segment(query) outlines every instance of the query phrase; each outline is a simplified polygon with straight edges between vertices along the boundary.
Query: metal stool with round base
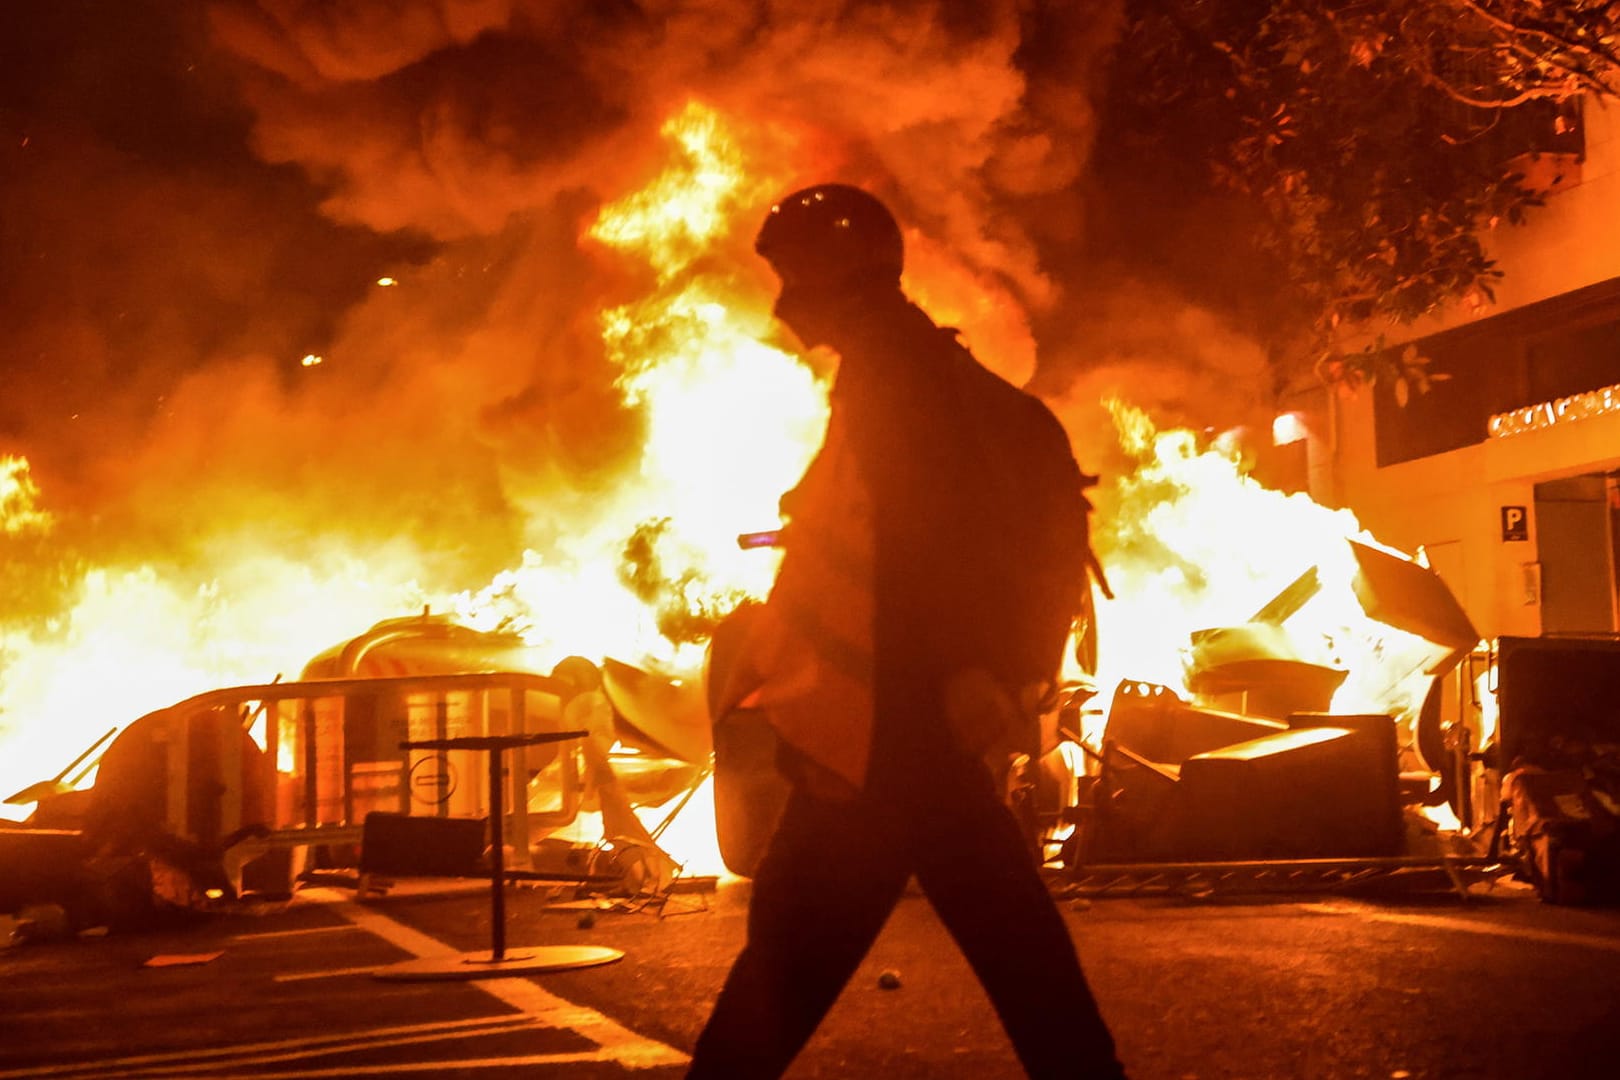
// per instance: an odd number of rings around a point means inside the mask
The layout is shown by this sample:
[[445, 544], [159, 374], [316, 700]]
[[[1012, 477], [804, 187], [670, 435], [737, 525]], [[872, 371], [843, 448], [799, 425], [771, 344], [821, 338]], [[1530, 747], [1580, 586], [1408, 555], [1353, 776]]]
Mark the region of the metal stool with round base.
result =
[[599, 946], [573, 945], [536, 946], [509, 952], [505, 943], [505, 909], [503, 754], [509, 748], [584, 737], [583, 731], [493, 736], [473, 736], [401, 742], [400, 749], [481, 749], [489, 754], [492, 937], [491, 950], [421, 957], [372, 971], [373, 978], [388, 981], [443, 981], [488, 978], [574, 970], [614, 963], [625, 955], [620, 950]]
[[605, 965], [623, 959], [623, 951], [607, 947], [579, 945], [554, 945], [507, 952], [498, 957], [492, 952], [483, 951], [424, 957], [388, 966], [372, 973], [374, 978], [386, 981], [444, 981], [548, 973]]

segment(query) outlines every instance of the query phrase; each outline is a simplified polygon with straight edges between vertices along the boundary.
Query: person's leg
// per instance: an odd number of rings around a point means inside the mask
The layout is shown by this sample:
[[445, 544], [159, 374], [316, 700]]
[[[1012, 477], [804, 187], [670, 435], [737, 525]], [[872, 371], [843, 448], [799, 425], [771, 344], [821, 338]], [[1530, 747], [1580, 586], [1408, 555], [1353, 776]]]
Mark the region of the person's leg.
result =
[[910, 846], [921, 886], [983, 984], [1030, 1077], [1123, 1077], [1112, 1039], [1085, 978], [1066, 925], [1051, 898], [1012, 814], [997, 796], [986, 771], [964, 765], [941, 774], [938, 794], [922, 797]]
[[868, 802], [828, 802], [796, 792], [789, 800], [773, 840], [753, 879], [746, 943], [732, 969], [694, 1051], [689, 1077], [749, 1080], [779, 1076], [810, 1037], [870, 947], [910, 877], [896, 824]]

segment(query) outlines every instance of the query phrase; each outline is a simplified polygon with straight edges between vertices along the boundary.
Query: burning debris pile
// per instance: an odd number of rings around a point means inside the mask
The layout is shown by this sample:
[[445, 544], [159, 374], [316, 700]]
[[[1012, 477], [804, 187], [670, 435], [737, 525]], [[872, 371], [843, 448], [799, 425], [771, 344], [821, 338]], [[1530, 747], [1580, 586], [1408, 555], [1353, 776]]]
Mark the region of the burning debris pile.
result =
[[[750, 871], [782, 793], [771, 753], [732, 716], [710, 716], [700, 675], [602, 655], [555, 657], [548, 642], [426, 614], [385, 621], [307, 661], [296, 682], [213, 689], [142, 717], [105, 748], [100, 779], [87, 791], [36, 783], [17, 802], [41, 801], [31, 824], [60, 832], [15, 839], [159, 861], [179, 907], [207, 892], [288, 891], [312, 857], [372, 879], [412, 867], [366, 860], [365, 836], [377, 819], [478, 820], [490, 803], [474, 754], [406, 752], [406, 742], [572, 731], [579, 745], [523, 754], [514, 764], [511, 868], [543, 878], [609, 886], [634, 877], [634, 892], [666, 893], [681, 876]], [[1202, 565], [1171, 526], [1134, 538], [1133, 559], [1110, 546], [1120, 592], [1099, 611], [1102, 669], [1071, 672], [1074, 712], [1050, 718], [1040, 772], [1061, 803], [1045, 808], [1052, 838], [1077, 822], [1084, 788], [1092, 798], [1091, 832], [1071, 831], [1062, 856], [1072, 869], [1082, 860], [1390, 855], [1403, 851], [1398, 766], [1419, 770], [1425, 795], [1436, 768], [1418, 753], [1420, 712], [1434, 682], [1478, 637], [1431, 572], [1353, 532], [1354, 519], [1257, 486], [1234, 458], [1176, 432], [1131, 442], [1143, 456], [1136, 469], [1107, 488], [1127, 522], [1171, 520], [1239, 500], [1268, 509], [1273, 528], [1298, 538], [1320, 529], [1320, 549], [1299, 548], [1288, 562], [1252, 546], [1230, 553], [1225, 576], [1190, 574]], [[1143, 581], [1168, 581], [1186, 597], [1176, 610], [1186, 634], [1164, 616], [1142, 650], [1120, 654], [1134, 595], [1153, 596]], [[1304, 556], [1316, 560], [1243, 621], [1203, 627], [1210, 611], [1243, 611], [1243, 598]], [[1314, 832], [1255, 841], [1256, 829], [1312, 821], [1287, 802], [1303, 793], [1318, 812]], [[1109, 675], [1107, 664], [1157, 671], [1180, 665], [1169, 687]], [[1233, 790], [1256, 794], [1255, 760], [1281, 802], [1246, 809]], [[437, 846], [391, 841], [373, 849], [420, 847], [434, 857], [416, 871], [449, 872]], [[55, 893], [101, 895], [75, 879], [29, 886]], [[1106, 715], [1083, 707], [1099, 689], [1118, 683]], [[1142, 437], [1146, 419], [1121, 407], [1122, 428]], [[1206, 785], [1198, 777], [1220, 766], [1246, 775]], [[466, 874], [478, 863], [476, 842], [456, 864]], [[1235, 590], [1219, 599], [1205, 595], [1225, 583]]]
[[[106, 750], [104, 764], [161, 742], [133, 737], [116, 754], [97, 740], [137, 719], [163, 715], [213, 748], [203, 771], [260, 760], [262, 786], [211, 810], [167, 794], [151, 811], [179, 836], [266, 847], [238, 828], [350, 827], [413, 792], [383, 770], [323, 780], [323, 769], [390, 763], [410, 777], [419, 760], [389, 748], [444, 713], [487, 735], [498, 692], [425, 685], [323, 695], [312, 679], [458, 678], [472, 670], [559, 681], [527, 717], [568, 730], [575, 719], [592, 736], [534, 768], [531, 840], [599, 814], [598, 833], [636, 839], [659, 879], [714, 839], [655, 832], [681, 798], [681, 823], [704, 817], [702, 777], [708, 768], [708, 721], [692, 722], [708, 634], [744, 600], [769, 589], [776, 556], [738, 548], [737, 535], [770, 527], [825, 422], [825, 363], [797, 355], [777, 337], [762, 268], [748, 249], [754, 225], [774, 195], [832, 174], [880, 186], [909, 223], [907, 290], [1013, 381], [1049, 386], [1083, 463], [1106, 475], [1098, 492], [1098, 547], [1116, 597], [1097, 610], [1102, 655], [1096, 670], [1071, 673], [1102, 689], [1121, 679], [1221, 695], [1230, 674], [1207, 662], [1223, 633], [1311, 568], [1341, 572], [1350, 538], [1371, 546], [1349, 515], [1279, 494], [1246, 477], [1237, 453], [1178, 426], [1158, 432], [1141, 407], [1169, 420], [1220, 425], [1254, 419], [1229, 402], [1265, 367], [1257, 352], [1191, 311], [1171, 319], [1144, 285], [1096, 302], [1135, 331], [1084, 357], [1048, 347], [1036, 362], [1037, 327], [1065, 321], [1070, 298], [1048, 261], [1075, 208], [1057, 212], [1089, 152], [1088, 64], [1107, 44], [1095, 20], [1012, 4], [632, 12], [589, 4], [419, 2], [337, 10], [224, 1], [162, 47], [197, 50], [196, 90], [233, 103], [212, 117], [232, 149], [203, 165], [161, 157], [164, 148], [102, 144], [95, 127], [66, 127], [21, 140], [30, 168], [14, 192], [49, 208], [53, 190], [99, 185], [86, 201], [114, 207], [110, 249], [119, 265], [101, 267], [78, 234], [25, 231], [22, 248], [75, 266], [81, 291], [25, 296], [18, 355], [47, 358], [21, 368], [0, 403], [0, 790], [36, 795], [0, 809], [18, 820], [55, 787], [89, 786], [89, 764], [69, 765], [86, 746]], [[1342, 589], [1300, 597], [1298, 610], [1253, 622], [1291, 632], [1287, 649], [1267, 658], [1342, 673], [1333, 711], [1389, 712], [1409, 727], [1420, 664], [1392, 661], [1394, 636], [1348, 634], [1321, 606]], [[366, 640], [369, 628], [423, 609], [487, 638], [402, 671], [324, 670], [308, 665], [330, 643]], [[351, 270], [338, 312], [312, 316], [299, 278]], [[177, 240], [147, 251], [131, 222], [144, 213], [175, 223]], [[140, 314], [110, 330], [73, 298]], [[333, 751], [333, 730], [371, 741], [370, 757]], [[273, 243], [233, 260], [240, 229]], [[1078, 717], [1094, 749], [1103, 741], [1101, 713]], [[273, 183], [275, 198], [261, 206], [239, 184]], [[236, 194], [208, 200], [176, 177]]]
[[[1441, 752], [1439, 713], [1430, 709], [1442, 678], [1476, 647], [1480, 637], [1439, 579], [1419, 564], [1356, 540], [1346, 540], [1244, 622], [1194, 631], [1186, 655], [1185, 691], [1131, 680], [1120, 683], [1109, 709], [1095, 784], [1096, 832], [1084, 857], [1101, 862], [1399, 857], [1411, 854], [1403, 811], [1455, 801], [1458, 763]], [[1335, 580], [1336, 563], [1347, 553], [1349, 577]]]
[[[304, 663], [297, 682], [211, 690], [144, 716], [104, 749], [101, 779], [85, 793], [63, 784], [32, 785], [15, 801], [40, 803], [17, 857], [36, 858], [41, 843], [62, 847], [45, 865], [162, 865], [163, 900], [186, 908], [207, 892], [287, 891], [315, 851], [372, 877], [410, 868], [365, 862], [364, 832], [375, 818], [485, 814], [490, 791], [454, 778], [478, 775], [477, 761], [403, 750], [406, 740], [491, 737], [500, 733], [577, 731], [578, 747], [522, 757], [510, 867], [545, 878], [605, 885], [634, 878], [635, 891], [665, 892], [683, 875], [750, 870], [781, 790], [767, 751], [738, 744], [730, 717], [710, 717], [698, 672], [602, 654], [556, 657], [554, 645], [513, 632], [509, 613], [485, 630], [472, 626], [482, 605], [465, 596], [466, 615], [387, 620]], [[1155, 433], [1140, 412], [1117, 406], [1123, 445], [1139, 455], [1135, 468], [1104, 487], [1116, 527], [1102, 537], [1117, 594], [1099, 610], [1101, 667], [1073, 673], [1080, 708], [1050, 729], [1039, 773], [1063, 795], [1046, 811], [1054, 840], [1082, 809], [1081, 788], [1091, 795], [1090, 832], [1072, 830], [1062, 852], [1071, 869], [1084, 860], [1393, 855], [1403, 850], [1398, 767], [1420, 771], [1425, 801], [1436, 767], [1419, 753], [1420, 713], [1434, 683], [1478, 637], [1434, 575], [1358, 533], [1353, 518], [1256, 485], [1238, 459], [1183, 432]], [[1270, 534], [1296, 538], [1290, 559], [1248, 542], [1224, 551], [1219, 535], [1175, 526], [1239, 502], [1266, 518]], [[111, 906], [105, 887], [76, 878], [29, 882], [23, 888]], [[516, 570], [485, 592], [527, 614], [519, 578], [539, 566]], [[1159, 588], [1157, 625], [1130, 649], [1135, 598], [1151, 611]], [[1305, 557], [1314, 561], [1262, 604], [1247, 599]], [[1253, 769], [1266, 769], [1276, 805], [1248, 805], [1231, 794], [1264, 792]], [[1093, 693], [1117, 682], [1107, 714], [1082, 708]], [[1110, 671], [1168, 671], [1167, 687]], [[1247, 619], [1213, 626], [1212, 614], [1248, 610]], [[1278, 823], [1305, 830], [1279, 840], [1265, 831]], [[1304, 792], [1315, 819], [1288, 804]], [[734, 737], [727, 753], [712, 757], [722, 732]], [[476, 849], [458, 863], [464, 874], [476, 867]], [[1080, 746], [1102, 767], [1084, 766]]]

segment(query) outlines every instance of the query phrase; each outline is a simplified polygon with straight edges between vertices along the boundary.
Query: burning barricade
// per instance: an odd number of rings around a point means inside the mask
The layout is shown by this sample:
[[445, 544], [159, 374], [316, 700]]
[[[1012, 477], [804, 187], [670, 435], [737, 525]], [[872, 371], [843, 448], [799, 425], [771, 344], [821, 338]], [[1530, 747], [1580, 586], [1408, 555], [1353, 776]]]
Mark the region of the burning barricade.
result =
[[1620, 663], [1620, 642], [1612, 638], [1502, 638], [1488, 649], [1440, 577], [1413, 559], [1350, 538], [1340, 558], [1312, 566], [1244, 624], [1194, 631], [1185, 650], [1185, 690], [1125, 679], [1114, 693], [1072, 811], [1056, 816], [1076, 823], [1061, 852], [1069, 880], [1090, 891], [1330, 888], [1400, 879], [1458, 888], [1511, 871], [1551, 903], [1611, 902], [1620, 895]]
[[[658, 842], [709, 780], [709, 726], [699, 690], [608, 659], [600, 665], [573, 656], [540, 675], [530, 651], [516, 635], [476, 631], [442, 617], [425, 615], [386, 622], [312, 659], [299, 680], [212, 690], [136, 719], [100, 750], [95, 784], [81, 791], [35, 784], [12, 799], [39, 802], [29, 822], [0, 831], [0, 911], [56, 903], [72, 927], [137, 925], [168, 913], [196, 911], [248, 895], [284, 897], [309, 876], [337, 874], [366, 894], [381, 892], [398, 876], [488, 876], [493, 807], [500, 807], [501, 860], [507, 877], [645, 899], [713, 880], [678, 862]], [[495, 770], [488, 769], [481, 744], [506, 739], [516, 744]], [[637, 811], [662, 818], [649, 828]]]
[[[1440, 714], [1422, 706], [1476, 644], [1479, 636], [1437, 575], [1409, 560], [1354, 540], [1346, 542], [1348, 577], [1339, 579], [1314, 565], [1246, 622], [1194, 632], [1186, 652], [1188, 698], [1165, 685], [1125, 680], [1113, 696], [1091, 780], [1093, 814], [1075, 851], [1080, 860], [1106, 863], [1393, 858], [1411, 854], [1403, 808], [1439, 803], [1449, 761], [1424, 759], [1424, 747]], [[1312, 625], [1309, 610], [1333, 587], [1349, 590], [1357, 617]], [[1352, 680], [1370, 688], [1378, 700], [1405, 703], [1393, 711], [1335, 708], [1335, 701]], [[1344, 664], [1351, 655], [1376, 668], [1355, 670]]]
[[[445, 616], [391, 619], [310, 659], [297, 680], [211, 690], [149, 714], [104, 737], [57, 775], [13, 796], [39, 805], [29, 822], [0, 831], [0, 909], [59, 903], [70, 926], [119, 925], [251, 895], [285, 896], [308, 877], [342, 875], [365, 896], [403, 875], [480, 877], [490, 873], [492, 833], [503, 840], [497, 871], [512, 879], [650, 900], [721, 871], [748, 875], [762, 854], [785, 795], [767, 718], [749, 707], [713, 716], [705, 678], [681, 679], [622, 662], [571, 656], [549, 667], [517, 634], [475, 630]], [[1096, 674], [1079, 669], [1019, 746], [997, 751], [1008, 798], [1058, 882], [1099, 892], [1157, 884], [1332, 885], [1415, 871], [1441, 871], [1453, 884], [1517, 855], [1548, 899], [1595, 898], [1606, 889], [1608, 791], [1600, 782], [1615, 644], [1505, 640], [1500, 658], [1478, 652], [1478, 633], [1437, 575], [1415, 560], [1347, 538], [1244, 621], [1194, 631], [1182, 651], [1184, 688], [1125, 678], [1103, 704]], [[1478, 706], [1442, 708], [1448, 686], [1475, 692], [1482, 663], [1499, 673], [1502, 721], [1482, 727]], [[747, 604], [716, 628], [707, 663], [722, 666], [747, 631]], [[708, 857], [668, 838], [677, 824], [716, 845]], [[1096, 622], [1088, 619], [1075, 653], [1096, 654]], [[1500, 788], [1504, 812], [1475, 830], [1476, 800], [1489, 819]], [[91, 764], [100, 766], [93, 787], [73, 786]], [[493, 770], [486, 756], [501, 739], [510, 744]], [[1491, 834], [1489, 853], [1468, 845]]]
[[[0, 635], [1, 765], [53, 777], [17, 792], [13, 803], [38, 806], [25, 826], [0, 822], [0, 910], [42, 900], [64, 904], [81, 925], [251, 893], [282, 893], [310, 872], [347, 872], [368, 888], [407, 872], [483, 873], [495, 789], [504, 796], [502, 859], [514, 874], [653, 895], [684, 879], [752, 869], [783, 796], [769, 726], [757, 712], [711, 716], [698, 672], [706, 639], [715, 664], [742, 623], [721, 616], [769, 590], [775, 561], [734, 543], [739, 531], [764, 525], [822, 437], [826, 374], [772, 344], [768, 300], [738, 262], [739, 230], [784, 178], [746, 170], [744, 148], [721, 113], [691, 101], [667, 118], [668, 168], [583, 222], [580, 260], [653, 285], [599, 310], [584, 361], [525, 388], [479, 318], [420, 370], [433, 407], [403, 409], [405, 380], [364, 374], [282, 397], [256, 382], [240, 397], [280, 403], [281, 415], [220, 408], [238, 390], [234, 367], [173, 408], [197, 419], [201, 464], [171, 485], [198, 489], [197, 506], [153, 514], [212, 526], [192, 568], [178, 553], [78, 570], [45, 539], [50, 525], [22, 459], [0, 459], [0, 523], [19, 556], [10, 584], [45, 585], [17, 645]], [[1153, 448], [1189, 433], [1152, 434], [1123, 407], [1112, 410], [1130, 463], [1109, 478], [1100, 553], [1119, 598], [1087, 619], [1063, 695], [996, 765], [1037, 852], [1072, 877], [1098, 865], [1409, 857], [1412, 809], [1468, 811], [1485, 726], [1445, 710], [1440, 685], [1478, 636], [1431, 572], [1361, 541], [1354, 522], [1265, 521], [1231, 462], [1194, 450]], [[1033, 336], [919, 234], [918, 283], [1014, 374], [1033, 363]], [[485, 444], [420, 454], [424, 428], [487, 432], [482, 422], [522, 413], [542, 450], [465, 481], [420, 464], [484, 462]], [[473, 546], [485, 534], [536, 546], [482, 592], [454, 597], [416, 585], [447, 544]], [[342, 345], [359, 357], [405, 336], [392, 276]], [[477, 496], [445, 532], [423, 531], [417, 551], [378, 544], [459, 486]], [[269, 445], [293, 455], [284, 488], [214, 466], [225, 434], [255, 464]], [[1088, 384], [1054, 405], [1075, 438], [1104, 432]], [[488, 377], [453, 380], [491, 392], [451, 408], [442, 371], [488, 353]], [[397, 487], [411, 495], [349, 534], [358, 494]], [[357, 458], [341, 462], [330, 421], [379, 400], [378, 424], [346, 423]], [[324, 499], [309, 499], [307, 443], [322, 445], [320, 476], [347, 477]], [[587, 462], [575, 483], [501, 485], [522, 464], [547, 479]], [[459, 617], [396, 619], [350, 634], [425, 599]], [[488, 739], [558, 738], [510, 748], [490, 783]], [[344, 638], [287, 682], [258, 681], [301, 664], [313, 642]], [[312, 539], [291, 555], [277, 549], [308, 514]], [[1312, 567], [1279, 593], [1268, 575], [1297, 561]], [[534, 292], [523, 282], [495, 306], [527, 312]], [[569, 428], [614, 435], [604, 446], [570, 444]], [[1223, 591], [1264, 579], [1264, 605]], [[1330, 605], [1347, 599], [1368, 633], [1356, 633]], [[463, 308], [461, 287], [443, 289], [446, 308]]]

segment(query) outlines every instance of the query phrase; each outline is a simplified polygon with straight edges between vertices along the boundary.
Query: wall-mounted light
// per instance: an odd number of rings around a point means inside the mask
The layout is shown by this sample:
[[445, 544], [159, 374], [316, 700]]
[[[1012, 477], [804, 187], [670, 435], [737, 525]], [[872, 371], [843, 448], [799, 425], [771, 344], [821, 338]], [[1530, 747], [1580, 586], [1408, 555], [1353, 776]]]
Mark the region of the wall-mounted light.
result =
[[1309, 434], [1302, 413], [1294, 411], [1277, 414], [1272, 423], [1273, 446], [1286, 446], [1305, 440]]

